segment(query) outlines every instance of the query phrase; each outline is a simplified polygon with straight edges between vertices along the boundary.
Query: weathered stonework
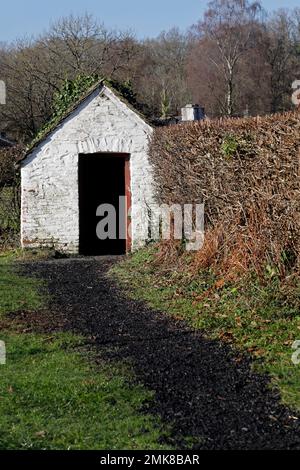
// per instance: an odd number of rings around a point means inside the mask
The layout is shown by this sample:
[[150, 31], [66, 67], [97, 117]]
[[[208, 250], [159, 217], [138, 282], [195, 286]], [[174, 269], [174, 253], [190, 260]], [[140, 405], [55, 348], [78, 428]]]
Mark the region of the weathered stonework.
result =
[[145, 241], [145, 215], [148, 207], [153, 201], [153, 183], [152, 170], [148, 160], [148, 144], [152, 129], [144, 120], [121, 100], [108, 87], [104, 86], [91, 95], [42, 142], [26, 158], [21, 165], [22, 188], [21, 192], [22, 202], [21, 231], [22, 246], [31, 248], [42, 247], [51, 247], [71, 253], [77, 253], [79, 249], [79, 205], [78, 168], [79, 154], [103, 153], [108, 152], [130, 154], [132, 206], [132, 245], [135, 249]]

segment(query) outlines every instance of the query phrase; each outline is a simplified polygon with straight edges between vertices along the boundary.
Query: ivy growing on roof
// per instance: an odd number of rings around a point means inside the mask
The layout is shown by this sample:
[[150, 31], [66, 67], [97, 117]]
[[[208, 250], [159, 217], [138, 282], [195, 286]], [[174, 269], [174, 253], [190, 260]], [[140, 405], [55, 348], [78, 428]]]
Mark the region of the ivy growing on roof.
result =
[[61, 120], [65, 118], [88, 93], [94, 89], [97, 85], [102, 83], [114, 89], [120, 97], [137, 109], [140, 110], [141, 106], [137, 103], [136, 96], [132, 89], [131, 82], [128, 81], [121, 83], [111, 79], [102, 79], [97, 75], [85, 75], [81, 74], [72, 80], [68, 79], [64, 80], [62, 87], [54, 96], [52, 107], [53, 113], [51, 118], [38, 132], [28, 149], [29, 151], [50, 132], [59, 124]]
[[66, 79], [64, 81], [60, 91], [55, 94], [52, 107], [54, 112], [53, 115], [53, 119], [62, 118], [71, 106], [79, 100], [82, 96], [85, 93], [99, 81], [99, 77], [96, 75], [88, 76], [90, 75], [78, 75], [74, 80]]

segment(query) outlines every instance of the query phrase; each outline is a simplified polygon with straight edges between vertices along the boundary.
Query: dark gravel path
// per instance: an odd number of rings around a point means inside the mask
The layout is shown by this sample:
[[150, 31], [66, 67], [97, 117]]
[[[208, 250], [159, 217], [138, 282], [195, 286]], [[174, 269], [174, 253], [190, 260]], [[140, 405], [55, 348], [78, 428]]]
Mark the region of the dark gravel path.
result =
[[30, 314], [31, 328], [50, 331], [59, 329], [76, 331], [93, 340], [102, 356], [107, 359], [131, 361], [137, 377], [145, 386], [155, 392], [155, 398], [149, 406], [151, 413], [160, 415], [164, 423], [172, 425], [172, 444], [181, 450], [186, 446], [182, 436], [193, 436], [198, 439], [197, 449], [300, 449], [300, 433], [299, 420], [295, 419], [291, 411], [280, 405], [277, 394], [269, 389], [267, 377], [251, 373], [249, 360], [236, 357], [228, 346], [216, 341], [207, 340], [201, 334], [190, 329], [182, 322], [175, 321], [160, 313], [152, 310], [143, 304], [129, 299], [105, 276], [114, 259], [97, 259], [59, 260], [26, 264], [23, 269], [29, 274], [47, 279], [52, 299], [49, 311]]

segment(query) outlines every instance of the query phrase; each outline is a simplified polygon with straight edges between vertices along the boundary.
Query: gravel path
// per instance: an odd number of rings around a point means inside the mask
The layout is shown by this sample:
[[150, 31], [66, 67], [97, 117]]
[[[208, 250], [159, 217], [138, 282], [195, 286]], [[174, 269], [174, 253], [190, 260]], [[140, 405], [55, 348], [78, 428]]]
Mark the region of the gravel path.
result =
[[183, 436], [193, 436], [196, 443], [194, 449], [300, 449], [300, 422], [290, 410], [280, 405], [277, 393], [270, 390], [268, 380], [265, 376], [251, 373], [249, 360], [236, 356], [229, 347], [220, 342], [207, 340], [203, 335], [188, 328], [184, 322], [174, 320], [159, 312], [154, 311], [141, 303], [129, 300], [106, 275], [108, 269], [116, 261], [110, 258], [94, 259], [56, 260], [43, 262], [25, 263], [24, 268], [27, 274], [47, 279], [52, 298], [49, 311], [30, 313], [31, 328], [45, 331], [70, 330], [82, 333], [95, 345], [106, 360], [128, 360], [132, 365], [137, 379], [147, 387], [155, 392], [155, 399], [147, 405], [152, 414], [159, 414], [164, 424], [171, 425], [172, 435], [168, 442], [183, 450], [187, 445]]

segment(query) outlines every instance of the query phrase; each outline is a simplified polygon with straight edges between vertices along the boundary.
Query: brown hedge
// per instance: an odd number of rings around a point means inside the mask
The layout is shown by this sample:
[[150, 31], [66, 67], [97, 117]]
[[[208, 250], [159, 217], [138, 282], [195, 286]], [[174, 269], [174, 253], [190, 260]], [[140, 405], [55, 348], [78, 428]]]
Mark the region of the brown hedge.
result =
[[229, 275], [247, 270], [252, 264], [258, 272], [268, 263], [275, 264], [282, 274], [295, 267], [299, 268], [300, 229], [299, 210], [300, 204], [299, 169], [300, 147], [300, 112], [296, 111], [263, 117], [239, 119], [209, 120], [200, 122], [176, 125], [155, 130], [150, 146], [150, 156], [155, 170], [156, 197], [160, 203], [205, 203], [206, 231], [205, 247], [196, 255], [199, 265], [212, 266]]

